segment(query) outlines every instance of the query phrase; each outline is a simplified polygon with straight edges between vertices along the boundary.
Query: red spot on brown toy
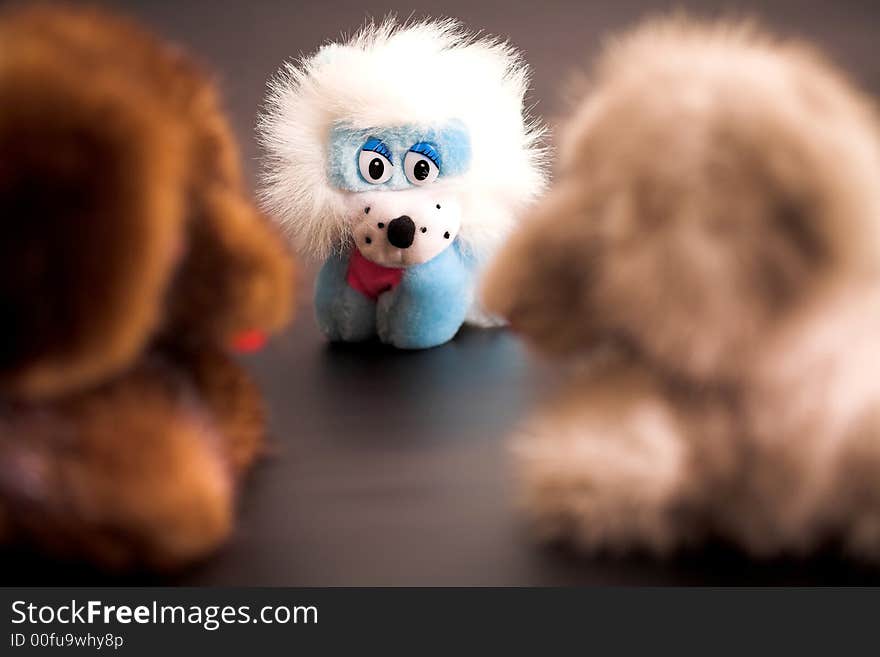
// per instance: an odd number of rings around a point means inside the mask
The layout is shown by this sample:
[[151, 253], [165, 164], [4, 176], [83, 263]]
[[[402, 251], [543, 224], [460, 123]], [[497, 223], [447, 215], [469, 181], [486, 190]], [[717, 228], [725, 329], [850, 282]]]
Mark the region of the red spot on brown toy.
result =
[[264, 347], [266, 342], [266, 335], [263, 331], [256, 329], [252, 329], [243, 331], [235, 335], [232, 340], [232, 346], [235, 351], [242, 353], [250, 353], [258, 351]]

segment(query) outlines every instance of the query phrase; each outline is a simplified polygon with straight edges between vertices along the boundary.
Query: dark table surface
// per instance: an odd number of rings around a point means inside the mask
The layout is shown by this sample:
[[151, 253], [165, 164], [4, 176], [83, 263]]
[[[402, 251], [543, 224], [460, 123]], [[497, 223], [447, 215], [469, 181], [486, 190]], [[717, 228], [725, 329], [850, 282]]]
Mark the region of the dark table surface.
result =
[[[4, 583], [122, 583], [297, 585], [423, 585], [880, 583], [880, 573], [863, 570], [829, 555], [814, 560], [753, 563], [719, 546], [662, 563], [647, 559], [577, 558], [563, 549], [535, 545], [517, 512], [506, 437], [557, 378], [552, 366], [532, 360], [517, 339], [503, 331], [466, 330], [448, 345], [422, 352], [399, 352], [379, 346], [327, 346], [314, 327], [306, 275], [296, 324], [247, 363], [264, 391], [271, 409], [270, 454], [254, 472], [243, 493], [237, 530], [229, 544], [210, 560], [173, 577], [134, 576], [122, 580], [21, 554], [0, 554], [0, 580]], [[395, 9], [399, 15], [454, 15], [474, 26], [508, 37], [524, 49], [535, 70], [536, 109], [551, 119], [561, 110], [562, 84], [597, 48], [602, 36], [668, 4], [660, 2], [472, 2], [414, 3], [405, 8], [348, 0], [330, 3], [234, 2], [114, 2], [190, 48], [218, 73], [251, 179], [255, 180], [257, 149], [251, 133], [267, 77], [284, 58], [312, 50], [322, 42], [359, 26], [367, 15], [381, 16]], [[814, 39], [873, 92], [880, 90], [880, 60], [877, 56], [879, 7], [876, 2], [808, 2], [743, 3], [677, 2], [702, 14], [716, 15], [721, 9], [757, 14], [781, 32]]]

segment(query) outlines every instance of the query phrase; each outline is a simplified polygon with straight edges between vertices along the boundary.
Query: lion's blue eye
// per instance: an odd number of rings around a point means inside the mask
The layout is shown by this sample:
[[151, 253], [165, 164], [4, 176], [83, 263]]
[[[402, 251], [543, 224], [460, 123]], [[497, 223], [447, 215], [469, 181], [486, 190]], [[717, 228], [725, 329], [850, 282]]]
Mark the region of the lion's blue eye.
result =
[[358, 166], [362, 179], [371, 184], [381, 184], [388, 181], [393, 176], [393, 166], [391, 162], [392, 153], [382, 141], [376, 138], [370, 138], [363, 145], [358, 157]]
[[407, 178], [413, 185], [426, 185], [436, 180], [440, 172], [440, 154], [432, 144], [425, 142], [419, 142], [411, 147], [404, 158], [404, 171]]

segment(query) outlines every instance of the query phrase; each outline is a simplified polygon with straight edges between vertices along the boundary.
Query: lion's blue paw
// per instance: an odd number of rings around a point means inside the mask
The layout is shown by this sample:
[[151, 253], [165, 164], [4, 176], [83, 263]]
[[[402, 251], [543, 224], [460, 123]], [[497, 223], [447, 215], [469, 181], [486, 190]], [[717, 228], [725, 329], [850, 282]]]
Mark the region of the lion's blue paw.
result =
[[327, 260], [318, 274], [315, 289], [315, 307], [317, 322], [321, 331], [332, 341], [354, 342], [368, 340], [376, 335], [376, 305], [374, 301], [349, 286], [345, 279], [348, 266], [348, 255], [338, 256], [334, 255]]
[[400, 349], [421, 349], [437, 346], [451, 340], [461, 327], [473, 298], [473, 278], [471, 270], [465, 265], [457, 249], [453, 247], [446, 250], [430, 261], [407, 270], [399, 286], [380, 297], [377, 307], [377, 328], [379, 339]]

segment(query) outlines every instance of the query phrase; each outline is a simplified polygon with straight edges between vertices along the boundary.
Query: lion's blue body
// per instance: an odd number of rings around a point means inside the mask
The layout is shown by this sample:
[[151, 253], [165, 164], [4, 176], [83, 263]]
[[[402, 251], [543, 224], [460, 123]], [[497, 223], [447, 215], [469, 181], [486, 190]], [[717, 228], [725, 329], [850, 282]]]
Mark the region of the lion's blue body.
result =
[[346, 279], [350, 254], [333, 255], [325, 262], [317, 277], [315, 295], [316, 314], [319, 326], [328, 338], [335, 341], [362, 341], [377, 337], [383, 342], [404, 349], [417, 349], [433, 347], [447, 342], [458, 332], [473, 301], [476, 261], [463, 252], [458, 241], [427, 262], [406, 269], [399, 285], [383, 294], [375, 301], [350, 286]]

